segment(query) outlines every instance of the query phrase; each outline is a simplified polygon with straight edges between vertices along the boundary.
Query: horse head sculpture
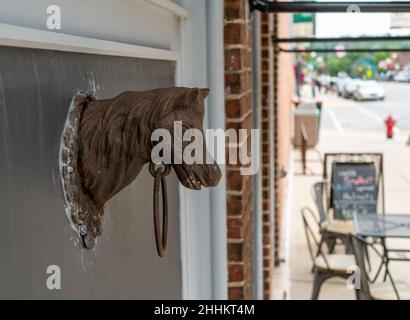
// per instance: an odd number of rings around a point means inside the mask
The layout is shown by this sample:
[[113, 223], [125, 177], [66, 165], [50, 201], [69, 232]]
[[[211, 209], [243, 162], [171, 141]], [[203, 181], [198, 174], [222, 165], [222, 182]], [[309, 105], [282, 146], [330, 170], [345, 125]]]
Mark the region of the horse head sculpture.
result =
[[[72, 103], [63, 135], [60, 153], [61, 172], [68, 216], [80, 235], [86, 248], [94, 248], [96, 237], [102, 234], [102, 219], [106, 202], [136, 179], [144, 165], [152, 162], [151, 153], [156, 144], [152, 140], [152, 133], [159, 128], [174, 134], [175, 121], [181, 123], [183, 132], [190, 129], [197, 129], [203, 134], [204, 101], [210, 90], [194, 88], [165, 88], [142, 92], [125, 92], [112, 99], [98, 100], [90, 93], [82, 92], [76, 96]], [[200, 163], [186, 163], [182, 161], [174, 161], [180, 150], [175, 150], [172, 142], [169, 147], [174, 162], [170, 163], [173, 167], [181, 183], [187, 188], [198, 190], [202, 187], [212, 187], [217, 185], [221, 177], [221, 171], [215, 162], [204, 161]], [[181, 149], [185, 148], [188, 143], [182, 142]], [[204, 155], [208, 156], [204, 145]]]

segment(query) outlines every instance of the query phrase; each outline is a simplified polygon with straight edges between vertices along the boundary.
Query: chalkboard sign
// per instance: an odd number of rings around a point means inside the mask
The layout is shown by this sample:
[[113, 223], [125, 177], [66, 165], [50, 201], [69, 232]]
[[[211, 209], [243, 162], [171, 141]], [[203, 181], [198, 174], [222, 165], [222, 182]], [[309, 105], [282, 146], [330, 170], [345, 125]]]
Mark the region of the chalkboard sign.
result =
[[377, 202], [378, 188], [376, 178], [375, 163], [334, 163], [332, 167], [332, 187], [331, 200], [335, 219], [349, 220], [353, 218], [354, 213], [377, 213]]

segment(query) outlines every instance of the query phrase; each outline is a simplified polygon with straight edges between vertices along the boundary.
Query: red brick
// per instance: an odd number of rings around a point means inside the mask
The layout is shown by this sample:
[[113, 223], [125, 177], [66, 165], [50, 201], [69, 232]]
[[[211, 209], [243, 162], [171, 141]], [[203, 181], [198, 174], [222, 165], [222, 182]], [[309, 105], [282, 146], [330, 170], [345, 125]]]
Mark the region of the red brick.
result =
[[236, 218], [229, 218], [227, 223], [228, 231], [228, 238], [231, 239], [243, 239], [243, 231], [242, 227], [243, 227], [242, 219]]
[[225, 20], [228, 21], [239, 19], [244, 19], [246, 14], [246, 5], [247, 5], [246, 1], [240, 0], [228, 0], [226, 1], [225, 2], [225, 9], [224, 7]]
[[227, 207], [229, 216], [241, 216], [243, 213], [247, 204], [251, 201], [252, 197], [252, 188], [245, 188], [241, 196], [236, 196], [230, 195], [228, 196]]
[[242, 43], [246, 42], [247, 38], [247, 25], [243, 23], [231, 23], [226, 25], [225, 24], [224, 33], [225, 44], [235, 44]]
[[264, 284], [264, 291], [266, 292], [270, 292], [271, 288], [271, 286], [270, 281], [265, 281]]
[[243, 262], [243, 244], [241, 243], [229, 243], [228, 246], [228, 261], [231, 262]]
[[247, 175], [241, 175], [239, 170], [227, 170], [227, 189], [229, 190], [242, 191], [251, 184], [251, 176]]
[[270, 233], [268, 234], [264, 233], [263, 236], [263, 244], [266, 245], [270, 245], [272, 240], [270, 239], [272, 238]]
[[272, 246], [268, 245], [264, 246], [263, 247], [263, 256], [267, 258], [272, 256]]
[[[263, 263], [263, 267], [266, 268], [272, 268], [272, 260], [269, 258], [265, 258], [264, 256]], [[264, 280], [268, 280], [270, 279], [266, 279]]]
[[227, 100], [226, 103], [226, 116], [229, 118], [241, 118], [250, 110], [252, 106], [251, 101], [251, 95], [250, 93], [246, 95], [239, 99], [231, 100]]
[[263, 200], [263, 211], [266, 212], [270, 212], [271, 207], [271, 203], [270, 200]]
[[225, 70], [230, 71], [241, 71], [243, 67], [243, 54], [248, 54], [242, 49], [231, 49], [225, 51]]
[[227, 124], [226, 129], [234, 129], [236, 132], [238, 139], [240, 138], [240, 134], [239, 130], [241, 129], [245, 129], [248, 130], [248, 135], [252, 134], [251, 133], [252, 127], [253, 129], [252, 115], [253, 114], [249, 113], [242, 122], [232, 122], [228, 121]]
[[244, 291], [243, 287], [235, 287], [233, 288], [229, 288], [228, 291], [228, 299], [231, 300], [243, 300], [244, 298]]
[[271, 38], [267, 36], [263, 36], [262, 39], [261, 43], [262, 47], [267, 47], [271, 45]]
[[233, 265], [229, 265], [228, 272], [229, 270], [229, 281], [234, 282], [240, 282], [244, 280], [244, 270], [243, 265], [239, 264], [235, 264]]
[[249, 78], [249, 73], [247, 72], [238, 72], [236, 73], [229, 73], [225, 74], [225, 93], [228, 94], [242, 94], [248, 90], [250, 81]]

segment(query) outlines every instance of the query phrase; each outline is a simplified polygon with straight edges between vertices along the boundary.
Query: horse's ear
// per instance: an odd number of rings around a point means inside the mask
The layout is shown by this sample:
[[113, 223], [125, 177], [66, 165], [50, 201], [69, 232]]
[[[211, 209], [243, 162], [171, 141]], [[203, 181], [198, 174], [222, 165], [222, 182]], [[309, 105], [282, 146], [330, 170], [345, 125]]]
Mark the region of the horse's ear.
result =
[[206, 88], [202, 89], [199, 89], [199, 96], [200, 100], [205, 100], [205, 99], [209, 94], [210, 90]]
[[205, 89], [194, 88], [190, 90], [184, 95], [183, 100], [183, 105], [188, 108], [193, 108], [191, 109], [196, 110], [202, 114], [203, 114], [204, 110], [204, 101], [206, 97], [207, 97], [209, 93], [209, 89]]
[[200, 93], [200, 89], [198, 88], [192, 88], [184, 95], [183, 100], [184, 105], [188, 107], [192, 107], [198, 98]]

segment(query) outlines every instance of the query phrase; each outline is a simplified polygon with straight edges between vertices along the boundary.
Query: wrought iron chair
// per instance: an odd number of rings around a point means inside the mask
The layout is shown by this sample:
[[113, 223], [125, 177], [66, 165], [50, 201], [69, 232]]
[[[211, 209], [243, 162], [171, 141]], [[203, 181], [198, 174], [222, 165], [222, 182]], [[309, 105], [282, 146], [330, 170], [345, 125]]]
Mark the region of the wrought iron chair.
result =
[[310, 208], [304, 207], [301, 211], [307, 242], [309, 253], [313, 263], [314, 279], [313, 289], [311, 297], [313, 301], [318, 299], [321, 287], [324, 282], [329, 279], [335, 277], [347, 278], [351, 275], [350, 271], [351, 267], [355, 265], [355, 260], [353, 255], [349, 254], [342, 254], [324, 253], [322, 248], [327, 239], [327, 233], [320, 234], [320, 230], [315, 230], [310, 221], [312, 220], [316, 223], [318, 223], [318, 219]]
[[328, 223], [328, 217], [325, 202], [325, 194], [326, 182], [322, 181], [315, 183], [312, 188], [312, 198], [313, 198], [317, 208], [319, 215], [321, 224], [325, 224]]
[[353, 224], [342, 221], [330, 221], [328, 214], [328, 207], [326, 204], [327, 199], [326, 192], [327, 184], [325, 181], [321, 181], [314, 184], [312, 188], [312, 196], [319, 214], [320, 220], [320, 229], [322, 233], [327, 232], [327, 239], [326, 243], [329, 249], [329, 252], [333, 252], [338, 240], [339, 240], [345, 245], [346, 249], [346, 253], [351, 253], [350, 242], [350, 235], [353, 231]]
[[356, 291], [358, 299], [363, 300], [410, 300], [410, 287], [404, 283], [396, 283], [389, 271], [386, 271], [386, 275], [390, 281], [388, 282], [374, 283], [375, 279], [371, 280], [370, 276], [367, 271], [365, 255], [366, 251], [374, 252], [378, 257], [383, 258], [378, 250], [374, 247], [374, 243], [367, 242], [364, 238], [352, 235], [351, 237], [352, 245], [356, 263], [360, 271], [359, 277], [360, 281], [360, 286]]

